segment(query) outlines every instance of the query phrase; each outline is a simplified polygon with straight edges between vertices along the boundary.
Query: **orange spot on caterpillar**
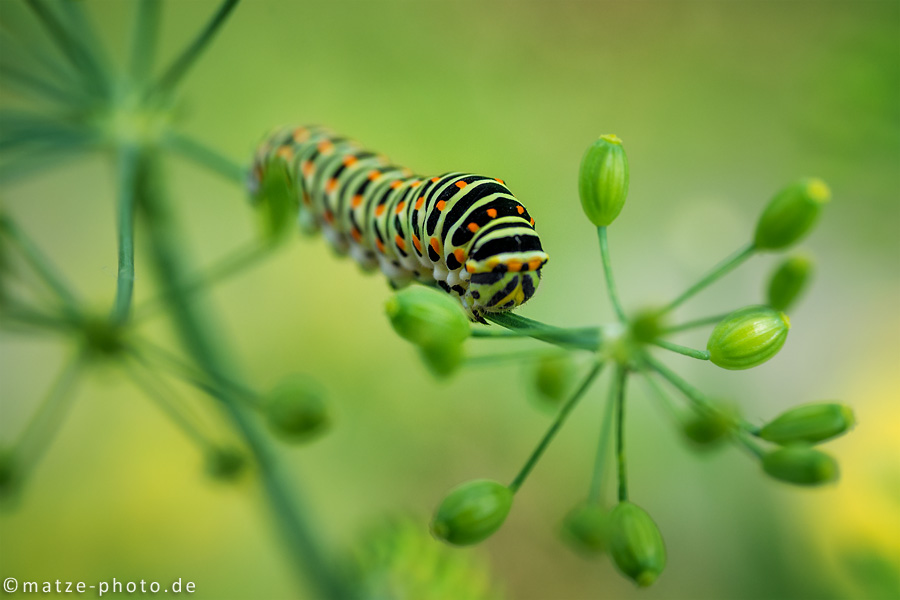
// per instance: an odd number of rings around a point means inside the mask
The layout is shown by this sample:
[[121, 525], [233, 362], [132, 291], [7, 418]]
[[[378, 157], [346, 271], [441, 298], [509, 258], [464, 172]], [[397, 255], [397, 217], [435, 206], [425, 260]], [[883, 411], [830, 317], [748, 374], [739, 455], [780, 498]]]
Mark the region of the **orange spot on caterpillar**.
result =
[[421, 253], [422, 249], [420, 240], [417, 236], [413, 235], [412, 238], [413, 244], [418, 252]]
[[433, 183], [436, 183], [439, 179], [439, 177], [434, 177], [429, 180]]
[[313, 173], [314, 167], [312, 161], [308, 160], [303, 162], [302, 169], [302, 173], [305, 177], [309, 177]]
[[347, 167], [351, 166], [357, 162], [357, 157], [352, 155], [349, 155], [344, 158], [342, 162], [345, 167]]
[[326, 185], [326, 192], [328, 193], [332, 193], [335, 189], [337, 186], [337, 180], [334, 178], [330, 178], [332, 179], [329, 179]]
[[528, 262], [528, 266], [529, 270], [534, 271], [540, 268], [542, 264], [542, 263], [541, 259], [532, 259], [532, 260]]
[[323, 214], [323, 217], [327, 224], [331, 225], [334, 221], [334, 217], [333, 213], [329, 210], [326, 209]]
[[396, 244], [398, 248], [405, 251], [406, 247], [406, 245], [405, 241], [402, 237], [401, 235], [397, 234], [395, 237], [395, 244]]
[[474, 273], [476, 271], [476, 267], [472, 264], [466, 264], [466, 271], [470, 273]]
[[357, 208], [362, 204], [363, 200], [363, 196], [361, 195], [354, 195], [351, 201], [351, 207], [353, 208]]
[[497, 178], [495, 178], [495, 181], [499, 182], [501, 184], [505, 185], [505, 184], [504, 180]]
[[422, 180], [415, 180], [411, 185], [412, 188], [416, 188], [420, 186], [422, 182], [420, 181]]
[[524, 212], [524, 207], [520, 205], [516, 207], [516, 209], [519, 215], [523, 214]]
[[292, 136], [295, 142], [300, 143], [307, 140], [309, 137], [309, 131], [302, 127], [297, 127], [293, 132]]
[[401, 214], [405, 207], [406, 203], [404, 202], [400, 202], [396, 208], [395, 210], [395, 214]]
[[386, 206], [383, 204], [376, 206], [375, 211], [375, 216], [378, 217], [382, 216], [385, 211]]
[[398, 180], [394, 180], [390, 185], [391, 189], [396, 189], [402, 186], [402, 181]]
[[358, 243], [360, 243], [362, 238], [361, 232], [355, 227], [354, 226], [351, 230], [351, 235], [354, 240]]
[[376, 238], [375, 241], [376, 246], [379, 251], [383, 254], [385, 251], [384, 245], [381, 240], [380, 240]]
[[333, 144], [328, 140], [324, 140], [318, 144], [317, 149], [320, 154], [325, 154], [330, 153], [333, 148]]
[[464, 250], [460, 248], [457, 248], [454, 252], [454, 256], [457, 260], [461, 264], [465, 263], [466, 259], [466, 255]]
[[480, 228], [480, 226], [476, 223], [472, 222], [467, 225], [467, 229], [471, 232], [473, 233], [477, 232]]
[[377, 170], [373, 170], [368, 173], [368, 179], [372, 181], [376, 180], [381, 177], [381, 173]]
[[424, 197], [419, 197], [415, 205], [415, 210], [420, 210], [422, 207], [424, 203]]
[[535, 222], [534, 218], [531, 218], [530, 221], [531, 226], [534, 227], [535, 223]]
[[433, 250], [438, 254], [441, 254], [440, 246], [439, 242], [437, 238], [432, 237], [430, 240], [430, 245]]
[[519, 272], [523, 266], [521, 262], [515, 260], [511, 260], [506, 263], [507, 268], [509, 272]]
[[486, 210], [487, 215], [491, 218], [496, 218], [498, 213], [496, 209], [491, 208]]
[[276, 155], [286, 161], [290, 161], [293, 157], [294, 153], [292, 147], [286, 145], [281, 147], [280, 147], [276, 153]]
[[442, 200], [438, 202], [437, 201], [436, 207], [438, 210], [439, 211], [443, 211], [446, 205], [446, 202]]
[[464, 181], [457, 181], [455, 184], [457, 187], [461, 189], [466, 187], [467, 185], [468, 184]]

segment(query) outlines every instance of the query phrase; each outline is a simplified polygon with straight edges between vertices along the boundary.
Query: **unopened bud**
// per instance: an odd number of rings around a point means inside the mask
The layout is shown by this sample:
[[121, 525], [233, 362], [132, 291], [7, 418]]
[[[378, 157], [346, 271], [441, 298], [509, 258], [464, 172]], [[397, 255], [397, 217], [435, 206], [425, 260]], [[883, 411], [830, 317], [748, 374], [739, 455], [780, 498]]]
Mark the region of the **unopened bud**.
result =
[[232, 447], [217, 447], [208, 451], [206, 458], [206, 470], [209, 476], [215, 479], [226, 481], [236, 480], [244, 471], [247, 465], [247, 460], [245, 454], [239, 449]]
[[562, 351], [550, 352], [541, 356], [536, 362], [533, 375], [535, 388], [541, 401], [546, 405], [556, 406], [568, 396], [575, 373], [575, 366], [570, 353]]
[[449, 295], [438, 290], [421, 286], [411, 286], [394, 294], [386, 303], [386, 312], [395, 331], [403, 338], [421, 347], [435, 347], [459, 344], [470, 335], [470, 322], [460, 304]]
[[695, 414], [684, 423], [683, 432], [688, 439], [700, 448], [711, 448], [723, 441], [734, 431], [736, 419], [735, 412], [732, 407], [721, 407], [720, 409], [703, 411]]
[[447, 378], [457, 371], [462, 363], [464, 356], [464, 349], [462, 343], [448, 343], [443, 345], [423, 346], [419, 347], [419, 354], [429, 371], [437, 378]]
[[606, 551], [608, 543], [609, 512], [600, 505], [595, 503], [584, 503], [574, 508], [565, 516], [562, 526], [562, 535], [567, 544], [576, 551], [585, 555], [596, 555]]
[[263, 400], [263, 408], [268, 426], [271, 430], [285, 441], [299, 443], [307, 441], [323, 432], [328, 425], [328, 416], [323, 392], [315, 383], [304, 377], [294, 376], [286, 379], [269, 392]]
[[811, 229], [818, 217], [823, 205], [830, 200], [831, 194], [826, 184], [818, 179], [806, 179], [794, 183], [780, 191], [769, 203], [761, 215], [757, 225], [754, 242], [757, 249], [766, 250], [778, 250], [788, 247], [800, 239]]
[[839, 475], [837, 462], [829, 455], [805, 445], [798, 444], [783, 447], [770, 452], [763, 457], [762, 466], [766, 473], [772, 477], [788, 483], [807, 486], [814, 486], [836, 481]]
[[772, 275], [768, 289], [768, 304], [777, 310], [785, 311], [798, 299], [807, 286], [811, 276], [812, 262], [809, 258], [802, 256], [795, 256], [783, 262]]
[[789, 318], [785, 314], [766, 306], [751, 306], [735, 311], [719, 322], [711, 334], [707, 346], [711, 362], [722, 368], [733, 370], [747, 369], [760, 365], [775, 356], [785, 343], [790, 325]]
[[621, 140], [614, 135], [603, 135], [588, 148], [582, 160], [579, 176], [579, 193], [583, 209], [589, 220], [596, 226], [608, 226], [616, 219], [623, 207], [628, 193], [629, 171], [626, 154]]
[[762, 439], [780, 444], [801, 443], [815, 444], [844, 434], [855, 424], [855, 420], [852, 409], [848, 406], [836, 403], [818, 403], [798, 407], [788, 410], [761, 428], [759, 435]]
[[618, 569], [641, 587], [647, 587], [653, 584], [666, 566], [666, 552], [664, 542], [658, 527], [646, 511], [631, 502], [625, 501], [615, 507], [610, 516], [609, 551]]
[[492, 480], [474, 480], [461, 485], [450, 492], [444, 499], [436, 511], [431, 526], [432, 533], [439, 539], [453, 545], [471, 545], [482, 541], [494, 533], [504, 522], [510, 510], [513, 499], [513, 492], [506, 486]]

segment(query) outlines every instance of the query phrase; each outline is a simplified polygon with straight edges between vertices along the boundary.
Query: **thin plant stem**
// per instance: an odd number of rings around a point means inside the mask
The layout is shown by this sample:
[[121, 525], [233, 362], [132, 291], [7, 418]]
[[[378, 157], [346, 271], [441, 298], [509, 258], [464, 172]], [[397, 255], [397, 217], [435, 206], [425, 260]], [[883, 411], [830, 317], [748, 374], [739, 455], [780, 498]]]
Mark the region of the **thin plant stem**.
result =
[[11, 47], [20, 51], [24, 55], [15, 55], [11, 62], [15, 64], [24, 64], [29, 58], [35, 64], [27, 69], [31, 72], [46, 71], [55, 81], [64, 80], [69, 94], [79, 94], [84, 98], [83, 89], [72, 90], [72, 86], [81, 85], [70, 69], [55, 58], [45, 53], [41, 47], [30, 38], [23, 36], [19, 30], [18, 37], [0, 27], [0, 47], [3, 47], [8, 59]]
[[44, 399], [19, 437], [15, 445], [15, 452], [24, 473], [34, 468], [51, 444], [67, 415], [76, 394], [76, 381], [85, 361], [84, 353], [80, 349], [75, 356], [69, 359], [56, 378]]
[[525, 464], [508, 487], [513, 493], [517, 492], [541, 457], [561, 427], [572, 410], [591, 385], [603, 367], [603, 363], [595, 362], [588, 374], [573, 394], [560, 409], [555, 419]]
[[215, 445], [210, 436], [201, 431], [201, 427], [197, 425], [197, 416], [185, 410], [185, 403], [171, 386], [158, 374], [138, 357], [136, 361], [128, 360], [123, 361], [123, 366], [126, 372], [132, 380], [144, 393], [151, 400], [193, 440], [205, 450]]
[[247, 179], [247, 171], [245, 167], [235, 162], [211, 148], [187, 136], [171, 132], [165, 138], [166, 145], [174, 151], [204, 167], [209, 169], [243, 186]]
[[0, 230], [4, 233], [18, 246], [26, 260], [40, 277], [56, 294], [70, 313], [77, 315], [79, 302], [68, 284], [52, 263], [12, 220], [0, 214]]
[[658, 312], [659, 316], [669, 313], [691, 297], [709, 285], [725, 275], [754, 255], [756, 251], [755, 245], [752, 242], [734, 253], [716, 266], [705, 276]]
[[625, 454], [625, 444], [624, 440], [625, 434], [624, 428], [625, 398], [625, 386], [627, 375], [627, 371], [624, 367], [619, 366], [614, 378], [610, 395], [615, 397], [616, 417], [616, 454], [618, 481], [618, 499], [620, 503], [628, 500], [627, 476]]
[[604, 408], [594, 466], [588, 494], [588, 502], [600, 504], [602, 500], [604, 483], [606, 478], [610, 444], [610, 438], [613, 427], [614, 415], [617, 399], [611, 393]]
[[84, 75], [86, 81], [96, 92], [103, 93], [107, 90], [107, 83], [105, 74], [90, 50], [78, 36], [58, 18], [43, 0], [26, 0], [27, 3], [49, 33], [51, 38], [71, 64]]
[[547, 354], [548, 351], [542, 348], [535, 349], [509, 352], [505, 353], [487, 354], [466, 357], [465, 361], [467, 365], [472, 367], [487, 366], [493, 366], [499, 363], [505, 363], [537, 360], [539, 358]]
[[721, 314], [705, 317], [666, 328], [662, 332], [664, 335], [676, 333], [705, 326], [717, 324], [731, 313], [724, 313]]
[[132, 78], [136, 81], [142, 82], [146, 80], [154, 64], [161, 8], [161, 2], [157, 0], [139, 0], [135, 9], [132, 38], [129, 61], [129, 68]]
[[675, 423], [680, 425], [682, 421], [682, 417], [681, 413], [674, 403], [669, 395], [663, 390], [658, 381], [654, 378], [652, 374], [646, 371], [642, 371], [645, 380], [653, 392], [653, 396], [657, 398], [665, 411], [669, 413]]
[[[202, 274], [185, 283], [183, 293], [195, 293], [202, 290], [206, 290], [254, 266], [274, 251], [275, 246], [254, 241], [226, 255]], [[165, 296], [159, 296], [148, 300], [134, 310], [134, 321], [140, 321], [150, 317], [165, 305]]]
[[750, 438], [746, 432], [739, 430], [733, 434], [733, 438], [738, 444], [749, 452], [753, 456], [757, 459], [762, 459], [766, 453], [759, 445]]
[[710, 360], [710, 353], [705, 350], [699, 350], [672, 343], [658, 338], [651, 343], [665, 349], [682, 355], [701, 360]]
[[154, 87], [156, 91], [165, 94], [174, 89], [213, 38], [237, 4], [239, 0], [224, 0], [212, 18], [196, 38], [179, 56], [165, 72]]
[[201, 309], [190, 294], [184, 292], [188, 269], [184, 262], [186, 253], [178, 243], [181, 237], [175, 226], [169, 205], [161, 188], [161, 174], [150, 168], [151, 176], [144, 179], [138, 206], [146, 220], [151, 256], [159, 282], [168, 294], [171, 315], [178, 334], [187, 351], [198, 366], [215, 384], [216, 395], [228, 417], [255, 460], [258, 474], [278, 530], [294, 557], [297, 568], [302, 571], [316, 590], [315, 597], [342, 600], [349, 596], [345, 581], [338, 575], [333, 564], [324, 552], [312, 525], [315, 521], [299, 499], [296, 473], [292, 473], [292, 486], [288, 481], [268, 438], [261, 431], [258, 424], [250, 418], [244, 405], [227, 383], [234, 378], [235, 369], [224, 351], [225, 345], [218, 342], [208, 312]]
[[520, 316], [510, 312], [488, 313], [483, 315], [485, 319], [526, 336], [566, 348], [577, 348], [589, 350], [597, 350], [601, 343], [601, 336], [599, 328], [588, 328], [568, 329], [552, 326]]
[[120, 325], [126, 322], [132, 301], [135, 275], [134, 270], [134, 214], [135, 190], [140, 164], [140, 150], [133, 145], [126, 145], [119, 149], [118, 164], [118, 266], [116, 297], [111, 317], [114, 324]]
[[644, 360], [650, 367], [683, 393], [682, 394], [690, 400], [698, 411], [706, 414], [718, 412], [702, 392], [690, 384], [678, 375], [661, 363], [652, 358], [649, 354], [645, 354]]
[[626, 323], [627, 319], [619, 300], [617, 288], [615, 284], [608, 245], [607, 231], [607, 227], [603, 226], [598, 226], [597, 231], [603, 268], [608, 292], [609, 296], [618, 320], [622, 323]]
[[70, 90], [60, 87], [53, 82], [37, 74], [8, 65], [0, 65], [0, 80], [4, 82], [4, 87], [14, 87], [24, 94], [35, 98], [39, 98], [69, 106], [77, 103], [72, 101], [78, 96]]

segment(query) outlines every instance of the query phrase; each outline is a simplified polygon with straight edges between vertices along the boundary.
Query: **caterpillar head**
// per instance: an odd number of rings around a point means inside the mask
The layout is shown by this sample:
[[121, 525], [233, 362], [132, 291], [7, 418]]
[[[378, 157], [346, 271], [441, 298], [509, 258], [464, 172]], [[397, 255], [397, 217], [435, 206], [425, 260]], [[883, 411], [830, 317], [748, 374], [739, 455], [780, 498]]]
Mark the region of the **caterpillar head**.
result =
[[477, 252], [473, 252], [473, 257], [466, 262], [466, 270], [470, 273], [469, 284], [463, 301], [476, 312], [499, 312], [513, 309], [525, 302], [533, 296], [540, 281], [540, 270], [549, 258], [541, 249], [524, 252], [512, 252], [495, 255], [483, 260], [477, 260]]

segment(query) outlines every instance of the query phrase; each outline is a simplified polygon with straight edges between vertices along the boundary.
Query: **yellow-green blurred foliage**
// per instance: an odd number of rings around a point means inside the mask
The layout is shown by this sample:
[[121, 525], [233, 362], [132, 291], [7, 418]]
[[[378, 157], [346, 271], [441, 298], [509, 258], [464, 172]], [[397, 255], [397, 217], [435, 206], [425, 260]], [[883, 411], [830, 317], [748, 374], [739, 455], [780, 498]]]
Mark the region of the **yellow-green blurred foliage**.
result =
[[[773, 192], [799, 176], [821, 176], [835, 196], [816, 231], [801, 245], [817, 257], [814, 286], [792, 313], [792, 333], [780, 356], [759, 368], [736, 373], [675, 355], [666, 361], [712, 395], [734, 399], [754, 424], [802, 401], [838, 399], [855, 407], [859, 425], [827, 449], [839, 458], [844, 478], [834, 489], [798, 490], [767, 479], [753, 462], [733, 448], [702, 457], [690, 451], [638, 381], [630, 390], [628, 434], [632, 499], [651, 512], [666, 537], [670, 564], [654, 588], [638, 592], [605, 561], [588, 561], [570, 552], [556, 537], [559, 519], [586, 494], [605, 385], [596, 386], [522, 489], [505, 527], [479, 549], [510, 598], [886, 598], [900, 558], [900, 407], [897, 403], [900, 356], [900, 53], [900, 5], [896, 2], [298, 2], [257, 0], [242, 3], [190, 76], [182, 96], [179, 128], [241, 162], [267, 130], [287, 122], [326, 124], [422, 173], [468, 170], [503, 178], [535, 217], [549, 261], [541, 288], [522, 314], [564, 326], [610, 321], [593, 229], [581, 212], [575, 186], [582, 151], [601, 133], [615, 133], [625, 141], [631, 167], [630, 197], [608, 234], [623, 302], [634, 310], [672, 297], [751, 235], [755, 218]], [[281, 447], [306, 494], [317, 527], [332, 547], [350, 549], [361, 532], [382, 514], [406, 510], [426, 517], [448, 489], [470, 478], [511, 479], [549, 422], [529, 401], [529, 377], [520, 365], [467, 370], [447, 384], [433, 381], [410, 346], [394, 335], [382, 310], [389, 291], [381, 276], [365, 277], [351, 261], [336, 258], [321, 239], [297, 239], [262, 266], [220, 286], [209, 295], [221, 332], [252, 384], [267, 389], [287, 373], [313, 374], [327, 390], [335, 413], [329, 434], [306, 447]], [[196, 581], [198, 598], [290, 598], [300, 594], [256, 492], [247, 482], [229, 486], [203, 477], [203, 456], [113, 367], [87, 376], [65, 425], [14, 509], [0, 514], [0, 574], [25, 579]], [[87, 299], [104, 311], [114, 298], [116, 265], [114, 186], [107, 156], [73, 161], [2, 190], [5, 208], [38, 240]], [[208, 264], [256, 234], [244, 190], [191, 164], [171, 159], [169, 186], [182, 218], [193, 265]], [[0, 439], [11, 442], [37, 405], [68, 351], [52, 338], [0, 335]], [[681, 320], [760, 302], [775, 258], [763, 255], [677, 311]], [[171, 59], [216, 8], [213, 1], [165, 1], [159, 64]], [[127, 48], [132, 3], [97, 0], [86, 4], [110, 48]], [[155, 294], [138, 230], [137, 301]], [[1, 0], [0, 25], [29, 21], [20, 2]], [[142, 330], [168, 344], [169, 324], [159, 317]], [[683, 338], [702, 348], [703, 332]], [[3, 106], [18, 105], [11, 93], [2, 93]], [[494, 348], [470, 343], [472, 353]]]

